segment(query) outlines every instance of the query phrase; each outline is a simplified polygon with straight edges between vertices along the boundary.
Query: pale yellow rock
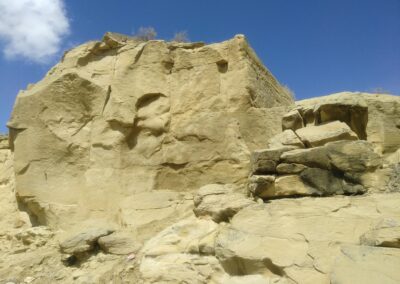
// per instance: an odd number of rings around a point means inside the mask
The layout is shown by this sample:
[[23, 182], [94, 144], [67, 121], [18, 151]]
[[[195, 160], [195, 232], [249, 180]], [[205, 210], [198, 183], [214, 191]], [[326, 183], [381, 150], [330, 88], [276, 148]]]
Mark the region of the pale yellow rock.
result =
[[[345, 112], [335, 111], [337, 112], [330, 112], [334, 117], [326, 117], [326, 121], [338, 120], [338, 118], [342, 117], [353, 108], [358, 105], [358, 109], [353, 115], [348, 123], [352, 130], [359, 134], [361, 139], [366, 139], [374, 145], [375, 150], [380, 153], [387, 154], [393, 153], [399, 148], [400, 142], [400, 132], [398, 127], [399, 123], [400, 101], [400, 97], [386, 94], [376, 94], [353, 92], [342, 92], [327, 96], [297, 101], [296, 104], [301, 108], [314, 109], [321, 105], [336, 105], [336, 111], [342, 106], [350, 106], [346, 111], [346, 107], [342, 108]], [[363, 138], [362, 129], [365, 129]]]
[[183, 283], [187, 282], [194, 283], [220, 283], [219, 278], [223, 277], [225, 273], [217, 258], [211, 256], [200, 255], [201, 250], [204, 249], [204, 239], [211, 236], [215, 237], [214, 233], [217, 229], [217, 224], [210, 220], [203, 220], [190, 217], [167, 228], [148, 241], [142, 250], [143, 254], [140, 264], [140, 271], [143, 279], [148, 283], [159, 283], [159, 281], [166, 283]]
[[385, 219], [373, 229], [365, 233], [360, 239], [361, 244], [365, 245], [374, 246], [389, 247], [396, 248], [400, 248], [400, 224], [396, 220], [390, 219]]
[[273, 175], [251, 175], [253, 176], [249, 177], [248, 190], [251, 194], [252, 196], [256, 197], [265, 198], [274, 194], [274, 190], [275, 184], [274, 182], [276, 177]]
[[317, 190], [305, 184], [302, 180], [298, 175], [284, 175], [276, 178], [275, 183], [274, 191], [272, 195], [266, 197], [278, 197], [299, 196], [307, 196], [319, 193]]
[[251, 174], [268, 174], [275, 173], [277, 165], [283, 153], [287, 152], [294, 149], [299, 148], [294, 146], [286, 146], [278, 145], [278, 147], [274, 148], [260, 149], [256, 150], [251, 153], [250, 161], [251, 165]]
[[221, 283], [220, 279], [226, 275], [217, 258], [213, 256], [202, 256], [195, 254], [185, 254], [181, 253], [179, 254], [170, 254], [164, 255], [154, 258], [146, 258], [141, 261], [140, 270], [142, 280], [146, 283], [188, 283], [205, 284], [209, 283], [214, 284]]
[[217, 229], [218, 225], [214, 222], [210, 220], [198, 219], [193, 216], [191, 216], [176, 223], [165, 229], [149, 240], [145, 245], [142, 250], [146, 257], [154, 257], [165, 254], [178, 253], [199, 253], [200, 251], [199, 245], [202, 239], [212, 234]]
[[294, 131], [290, 129], [286, 129], [281, 133], [276, 135], [268, 141], [268, 144], [269, 148], [277, 148], [287, 146], [293, 146], [299, 148], [305, 148], [304, 144], [299, 138]]
[[363, 246], [345, 246], [341, 248], [341, 253], [337, 258], [331, 274], [331, 283], [356, 284], [368, 284], [383, 283], [392, 284], [399, 283], [400, 279], [400, 272], [398, 268], [400, 265], [400, 249], [382, 248]]
[[297, 109], [296, 109], [289, 112], [282, 117], [282, 128], [283, 130], [290, 129], [294, 131], [305, 126], [304, 125], [303, 119], [301, 115]]
[[345, 172], [356, 172], [363, 173], [369, 171], [373, 171], [381, 165], [382, 165], [382, 160], [381, 156], [374, 152], [372, 144], [366, 141], [360, 140], [355, 141], [340, 141], [330, 142], [322, 146], [304, 149], [296, 149], [282, 153], [280, 158], [283, 163], [293, 163], [302, 164], [310, 167], [314, 167], [329, 170], [333, 168]]
[[9, 149], [9, 147], [8, 136], [6, 135], [0, 134], [0, 149]]
[[89, 252], [94, 249], [98, 239], [103, 236], [110, 235], [113, 231], [112, 229], [100, 228], [89, 228], [84, 231], [77, 234], [71, 236], [60, 243], [60, 247], [62, 252], [70, 254], [75, 254], [77, 255], [81, 253]]
[[246, 197], [242, 188], [236, 188], [232, 185], [225, 185], [213, 184], [201, 187], [194, 197], [194, 206], [195, 204], [194, 212], [196, 216], [210, 216], [212, 220], [218, 223], [221, 222], [228, 222], [237, 212], [246, 207], [255, 203], [254, 201]]
[[333, 121], [335, 122], [330, 122], [316, 126], [309, 126], [295, 130], [299, 139], [309, 147], [314, 147], [321, 146], [329, 142], [341, 140], [358, 140], [357, 134], [353, 132], [347, 124], [337, 121]]
[[[234, 216], [229, 225], [221, 229], [216, 241], [216, 255], [231, 272], [243, 271], [253, 274], [273, 275], [281, 277], [289, 276], [294, 281], [298, 283], [329, 283], [338, 279], [334, 274], [339, 274], [336, 260], [341, 254], [340, 249], [342, 245], [359, 245], [361, 236], [378, 226], [384, 219], [389, 219], [396, 223], [400, 221], [400, 211], [397, 205], [400, 195], [396, 194], [378, 194], [353, 197], [341, 196], [321, 198], [304, 197], [306, 198], [273, 200], [265, 204], [247, 207]], [[398, 249], [384, 248], [376, 250], [372, 247], [364, 247], [368, 256], [368, 251], [374, 252], [374, 266], [363, 266], [364, 259], [356, 256], [357, 262], [342, 262], [339, 267], [343, 269], [347, 266], [349, 274], [341, 274], [341, 283], [352, 283], [351, 266], [355, 265], [357, 271], [363, 267], [371, 267], [372, 271], [379, 273], [385, 273], [387, 277], [397, 279], [398, 271], [396, 264], [390, 264], [388, 269], [380, 265], [378, 260], [382, 259], [386, 264], [397, 255]], [[359, 275], [355, 275], [353, 279], [358, 280]]]
[[[101, 41], [86, 43], [65, 53], [61, 61], [40, 81], [18, 95], [10, 122], [10, 137], [0, 136], [0, 281], [20, 283], [267, 283], [399, 283], [399, 249], [400, 200], [399, 129], [399, 97], [358, 93], [343, 93], [298, 102], [296, 108], [290, 95], [263, 65], [241, 35], [225, 42], [206, 45], [202, 43], [170, 43], [159, 40], [144, 41], [117, 33], [106, 33]], [[244, 196], [245, 184], [257, 202]], [[356, 196], [314, 197], [333, 194], [360, 194]]]
[[292, 163], [280, 163], [277, 167], [276, 169], [278, 174], [297, 174], [301, 172], [308, 167], [305, 166], [300, 164]]
[[119, 255], [127, 255], [138, 251], [141, 244], [137, 240], [133, 234], [128, 232], [115, 232], [109, 235], [100, 237], [97, 241], [100, 247], [104, 252]]
[[158, 232], [170, 225], [193, 214], [193, 199], [190, 195], [182, 193], [166, 190], [154, 191], [140, 193], [126, 198], [120, 204], [116, 204], [119, 208], [117, 216], [119, 225], [125, 228], [131, 228], [139, 242], [146, 240], [153, 236], [155, 232]]
[[63, 224], [67, 227], [88, 217], [114, 219], [116, 215], [127, 215], [116, 205], [138, 194], [155, 190], [194, 191], [204, 185], [214, 183], [234, 183], [243, 186], [247, 181], [250, 151], [265, 146], [268, 139], [279, 132], [281, 116], [293, 107], [293, 99], [264, 66], [249, 46], [244, 36], [239, 35], [225, 42], [206, 45], [169, 43], [161, 40], [142, 41], [118, 34], [107, 33], [101, 42], [89, 42], [66, 52], [61, 62], [49, 71], [45, 78], [18, 95], [10, 121], [11, 144], [15, 151], [16, 190], [22, 202], [40, 223], [56, 228]]
[[31, 221], [27, 215], [23, 212], [19, 211], [17, 202], [16, 198], [15, 185], [15, 176], [13, 163], [13, 159], [14, 155], [9, 148], [8, 143], [8, 136], [0, 136], [0, 215], [2, 216], [0, 219], [0, 225], [3, 229], [4, 232], [15, 227], [20, 228], [27, 228], [31, 227]]

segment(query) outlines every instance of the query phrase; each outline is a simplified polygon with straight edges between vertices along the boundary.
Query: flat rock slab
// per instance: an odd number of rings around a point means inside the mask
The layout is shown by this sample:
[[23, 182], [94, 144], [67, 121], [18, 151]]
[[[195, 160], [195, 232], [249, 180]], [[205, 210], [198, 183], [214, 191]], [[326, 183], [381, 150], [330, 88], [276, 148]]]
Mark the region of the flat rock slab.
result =
[[115, 231], [111, 229], [99, 228], [92, 228], [74, 235], [60, 243], [60, 247], [62, 252], [70, 254], [77, 254], [87, 252], [93, 250], [96, 243], [99, 238], [110, 234]]
[[373, 284], [377, 283], [394, 284], [400, 283], [400, 250], [398, 249], [371, 247], [369, 246], [345, 246], [340, 249], [340, 254], [336, 260], [331, 275], [331, 284]]
[[[233, 217], [229, 225], [221, 228], [216, 240], [216, 255], [230, 274], [234, 275], [238, 273], [247, 274], [256, 273], [281, 277], [288, 277], [296, 283], [399, 283], [400, 250], [396, 248], [386, 248], [367, 246], [359, 246], [361, 236], [377, 227], [383, 220], [390, 219], [393, 224], [400, 222], [400, 210], [398, 205], [400, 194], [392, 194], [375, 194], [367, 196], [340, 196], [320, 198], [308, 197], [293, 199], [272, 200], [265, 204], [259, 204], [247, 207], [242, 210]], [[356, 248], [347, 250], [342, 248], [349, 245]], [[362, 273], [371, 274], [370, 278], [363, 277]]]
[[288, 146], [290, 146], [298, 148], [305, 148], [304, 144], [299, 138], [293, 130], [287, 129], [271, 138], [268, 142], [269, 149], [270, 148], [278, 148]]
[[112, 254], [121, 255], [126, 255], [138, 251], [140, 247], [140, 243], [137, 241], [133, 235], [125, 232], [115, 232], [109, 235], [98, 238], [98, 243], [100, 247], [104, 252]]
[[329, 142], [335, 141], [346, 140], [358, 140], [357, 134], [351, 130], [349, 126], [345, 123], [339, 121], [335, 121], [324, 124], [315, 126], [309, 126], [295, 130], [297, 134], [301, 141], [309, 147], [315, 147], [324, 145]]
[[309, 167], [313, 167], [330, 170], [333, 168], [343, 172], [363, 172], [376, 169], [378, 167], [382, 164], [382, 160], [379, 155], [375, 153], [371, 143], [365, 141], [359, 140], [357, 141], [339, 141], [327, 143], [326, 145], [318, 147], [306, 149], [300, 149], [284, 152], [280, 158], [281, 162], [302, 164]]
[[385, 247], [400, 248], [400, 223], [395, 220], [391, 219], [387, 219], [382, 221], [377, 227], [365, 233], [360, 239], [361, 244], [365, 245]]
[[250, 160], [253, 174], [262, 174], [275, 173], [277, 164], [280, 159], [281, 155], [285, 152], [299, 148], [292, 146], [282, 146], [276, 148], [256, 150], [252, 152]]

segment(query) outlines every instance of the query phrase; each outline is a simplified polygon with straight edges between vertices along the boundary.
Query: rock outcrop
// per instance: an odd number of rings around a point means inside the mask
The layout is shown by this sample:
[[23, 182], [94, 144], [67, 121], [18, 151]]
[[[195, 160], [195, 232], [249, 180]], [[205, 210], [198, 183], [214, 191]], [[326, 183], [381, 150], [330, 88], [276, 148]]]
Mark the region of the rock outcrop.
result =
[[377, 152], [386, 155], [395, 152], [399, 148], [400, 140], [400, 119], [399, 115], [400, 107], [400, 97], [382, 94], [357, 93], [343, 92], [327, 96], [304, 100], [296, 102], [297, 108], [295, 109], [301, 113], [305, 125], [310, 124], [318, 125], [324, 123], [337, 120], [344, 122], [358, 135], [359, 139], [367, 140], [373, 144]]
[[[254, 151], [251, 156], [251, 176], [249, 180], [248, 188], [251, 195], [265, 199], [293, 196], [326, 196], [338, 194], [361, 194], [367, 191], [375, 192], [380, 191], [398, 191], [391, 185], [397, 182], [398, 163], [391, 144], [400, 145], [396, 140], [399, 130], [395, 131], [392, 120], [400, 103], [397, 97], [383, 96], [382, 101], [387, 102], [392, 102], [391, 109], [383, 110], [380, 106], [381, 101], [363, 99], [369, 96], [344, 93], [326, 97], [317, 102], [312, 100], [298, 103], [298, 106], [283, 116], [282, 121], [283, 132], [270, 139], [268, 144], [269, 148]], [[396, 131], [389, 144], [375, 139], [378, 131], [375, 127], [368, 127], [368, 119], [387, 123], [380, 130], [383, 138]], [[381, 111], [380, 117], [376, 117], [377, 108]]]
[[15, 154], [16, 189], [20, 200], [36, 218], [38, 223], [58, 227], [104, 211], [105, 216], [112, 216], [122, 209], [115, 206], [128, 197], [153, 190], [193, 191], [204, 185], [212, 183], [226, 183], [245, 184], [248, 172], [248, 158], [251, 151], [266, 143], [267, 139], [279, 132], [280, 117], [294, 103], [292, 98], [258, 59], [243, 36], [239, 35], [229, 41], [210, 45], [173, 43], [157, 40], [144, 42], [108, 32], [101, 42], [90, 42], [66, 52], [61, 62], [52, 69], [44, 79], [18, 95], [9, 125], [10, 131], [10, 142]]
[[231, 284], [400, 283], [400, 249], [400, 97], [359, 93], [344, 93], [296, 102], [259, 61], [242, 35], [218, 44], [145, 41], [114, 33], [107, 33], [101, 41], [84, 44], [67, 52], [60, 63], [49, 72], [43, 80], [19, 94], [9, 124], [10, 136], [0, 136], [0, 283], [82, 283], [86, 284], [109, 283], [200, 283]]

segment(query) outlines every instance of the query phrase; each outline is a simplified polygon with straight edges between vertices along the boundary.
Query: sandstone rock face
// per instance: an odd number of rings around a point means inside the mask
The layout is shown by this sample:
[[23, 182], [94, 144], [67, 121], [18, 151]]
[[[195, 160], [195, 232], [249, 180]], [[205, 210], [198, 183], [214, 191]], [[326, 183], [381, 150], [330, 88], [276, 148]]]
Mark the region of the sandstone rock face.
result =
[[343, 92], [327, 96], [304, 100], [296, 102], [299, 111], [309, 121], [305, 124], [320, 124], [326, 122], [338, 120], [347, 123], [350, 128], [356, 133], [360, 139], [365, 139], [373, 144], [375, 148], [379, 153], [388, 154], [395, 152], [399, 147], [400, 143], [399, 119], [400, 103], [400, 97], [381, 94]]
[[[313, 148], [288, 150], [288, 148], [269, 149], [257, 150], [252, 155], [253, 170], [257, 174], [249, 178], [248, 187], [250, 193], [254, 196], [262, 198], [269, 198], [293, 196], [305, 196], [316, 195], [323, 196], [339, 194], [357, 194], [364, 193], [375, 184], [368, 179], [370, 174], [376, 174], [376, 169], [383, 164], [380, 156], [374, 152], [371, 144], [363, 140], [353, 141], [344, 140], [328, 143], [323, 146]], [[266, 163], [265, 161], [270, 161], [271, 167], [266, 171], [256, 171], [253, 169], [265, 169], [265, 167], [260, 167], [261, 162]], [[266, 160], [266, 156], [270, 160]]]
[[325, 196], [339, 194], [360, 194], [370, 191], [398, 191], [397, 186], [393, 186], [398, 179], [398, 165], [396, 153], [384, 157], [370, 141], [364, 141], [367, 137], [366, 130], [369, 112], [365, 102], [359, 100], [339, 97], [338, 101], [324, 100], [312, 107], [300, 105], [282, 117], [283, 132], [272, 137], [268, 143], [269, 148], [252, 151], [251, 157], [251, 175], [248, 182], [249, 193], [253, 196], [265, 199], [278, 198], [292, 196]]
[[270, 284], [361, 283], [400, 283], [400, 186], [399, 97], [356, 93], [344, 93], [293, 103], [290, 97], [271, 74], [263, 67], [242, 36], [219, 44], [147, 42], [115, 33], [107, 33], [102, 41], [87, 43], [66, 53], [60, 63], [52, 69], [42, 81], [19, 94], [10, 123], [10, 137], [0, 136], [0, 283], [71, 283], [86, 284], [109, 283], [133, 283]]
[[28, 215], [24, 212], [18, 210], [18, 206], [15, 195], [15, 177], [13, 163], [13, 154], [8, 145], [8, 136], [4, 135], [0, 135], [0, 206], [0, 215], [2, 216], [0, 219], [0, 226], [6, 231], [8, 227], [13, 228], [19, 228], [23, 227], [28, 228], [32, 225]]
[[[103, 211], [111, 218], [120, 209], [113, 206], [126, 197], [152, 190], [190, 191], [210, 183], [229, 183], [244, 184], [247, 177], [250, 151], [265, 145], [268, 139], [280, 131], [279, 123], [281, 115], [293, 104], [292, 98], [262, 64], [242, 36], [218, 44], [180, 44], [157, 41], [142, 42], [128, 37], [109, 33], [99, 42], [91, 42], [68, 51], [60, 63], [53, 68], [42, 81], [18, 95], [13, 113], [8, 125], [11, 133], [11, 145], [15, 154], [16, 187], [20, 199], [37, 218], [39, 223], [57, 227], [62, 220], [69, 223]], [[84, 207], [86, 212], [82, 213], [79, 207]]]

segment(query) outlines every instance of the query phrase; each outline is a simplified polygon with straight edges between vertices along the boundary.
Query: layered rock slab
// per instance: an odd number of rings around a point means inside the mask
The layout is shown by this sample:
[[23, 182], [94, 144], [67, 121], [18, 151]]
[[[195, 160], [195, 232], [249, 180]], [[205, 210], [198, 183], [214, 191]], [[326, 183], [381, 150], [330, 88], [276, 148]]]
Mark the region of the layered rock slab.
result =
[[359, 246], [361, 237], [368, 232], [383, 222], [396, 223], [400, 221], [400, 212], [395, 204], [400, 196], [396, 194], [378, 194], [365, 197], [347, 197], [307, 198], [274, 200], [262, 205], [256, 205], [245, 208], [232, 218], [230, 225], [221, 229], [216, 239], [216, 255], [220, 260], [225, 270], [232, 274], [259, 274], [274, 275], [287, 278], [298, 283], [328, 283], [346, 275], [345, 280], [354, 283], [374, 283], [373, 279], [360, 282], [366, 278], [361, 274], [347, 274], [349, 267], [342, 258], [341, 253], [349, 245], [357, 246], [354, 253], [360, 255], [360, 263], [353, 263], [361, 270], [365, 268], [360, 251], [373, 252], [370, 266], [374, 261], [377, 267], [372, 270], [383, 278], [389, 277], [396, 280], [399, 276], [399, 272], [394, 265], [382, 267], [375, 262], [383, 258], [388, 260], [398, 254], [398, 248], [380, 248]]
[[377, 94], [353, 92], [342, 92], [326, 96], [298, 101], [296, 102], [299, 112], [303, 114], [303, 118], [306, 125], [316, 125], [337, 120], [347, 123], [350, 128], [357, 134], [359, 138], [371, 142], [379, 153], [386, 155], [394, 152], [399, 148], [400, 142], [399, 120], [400, 104], [400, 97], [386, 94]]
[[[91, 42], [68, 51], [60, 62], [47, 75], [44, 79], [18, 95], [12, 116], [8, 124], [11, 135], [11, 146], [15, 153], [15, 166], [18, 194], [21, 200], [43, 225], [58, 226], [61, 222], [57, 218], [64, 220], [66, 225], [95, 214], [98, 218], [104, 211], [115, 212], [107, 215], [111, 220], [119, 209], [114, 205], [125, 197], [152, 190], [167, 189], [177, 191], [192, 190], [209, 183], [229, 183], [244, 184], [246, 180], [250, 151], [259, 147], [280, 130], [278, 120], [293, 102], [291, 97], [259, 60], [242, 35], [225, 42], [207, 45], [197, 44], [180, 44], [157, 41], [143, 42], [119, 35], [107, 34], [101, 42]], [[85, 207], [85, 212], [78, 211], [78, 207]]]

